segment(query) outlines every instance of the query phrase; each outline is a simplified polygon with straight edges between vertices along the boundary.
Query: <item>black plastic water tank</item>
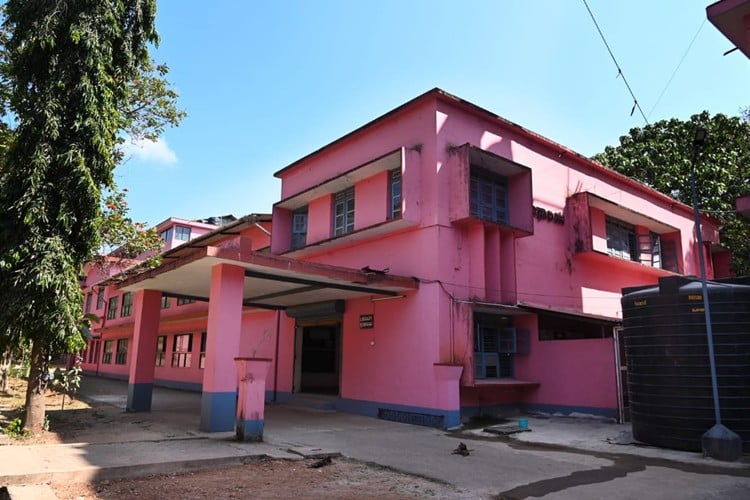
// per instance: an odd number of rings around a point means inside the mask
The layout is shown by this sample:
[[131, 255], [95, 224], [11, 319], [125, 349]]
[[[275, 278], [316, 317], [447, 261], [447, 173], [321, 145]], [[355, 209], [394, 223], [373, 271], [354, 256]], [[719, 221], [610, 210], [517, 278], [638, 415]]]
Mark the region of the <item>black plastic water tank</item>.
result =
[[[715, 420], [701, 281], [692, 277], [666, 277], [659, 279], [659, 286], [624, 288], [622, 300], [624, 335], [626, 349], [631, 418], [634, 438], [642, 442], [664, 447], [692, 451], [701, 451], [701, 435], [714, 425]], [[708, 288], [722, 424], [741, 436], [745, 453], [750, 452], [750, 277], [708, 281]]]

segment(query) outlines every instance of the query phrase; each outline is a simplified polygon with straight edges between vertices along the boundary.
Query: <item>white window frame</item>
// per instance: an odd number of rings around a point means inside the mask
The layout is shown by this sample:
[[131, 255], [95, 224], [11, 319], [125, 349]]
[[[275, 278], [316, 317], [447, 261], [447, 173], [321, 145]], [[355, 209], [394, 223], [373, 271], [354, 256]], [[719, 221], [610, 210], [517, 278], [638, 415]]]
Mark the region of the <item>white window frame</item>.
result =
[[355, 204], [355, 194], [354, 187], [351, 187], [339, 192], [334, 195], [334, 208], [333, 212], [334, 220], [334, 236], [341, 236], [353, 232], [354, 228]]
[[401, 168], [390, 170], [389, 175], [389, 199], [390, 203], [389, 210], [389, 218], [391, 220], [400, 218], [402, 214], [402, 185], [403, 187]]
[[306, 206], [292, 211], [291, 228], [291, 239], [290, 248], [293, 250], [306, 246], [307, 231], [308, 225], [308, 207]]
[[163, 241], [167, 244], [171, 242], [173, 237], [174, 231], [173, 227], [171, 227], [161, 232], [160, 235]]
[[174, 239], [177, 241], [189, 241], [191, 237], [191, 228], [187, 226], [176, 225], [175, 228]]
[[[191, 364], [193, 333], [176, 334], [173, 339], [173, 348], [171, 362], [171, 366], [177, 368], [190, 368]], [[187, 348], [177, 343], [181, 344], [180, 339], [183, 339], [187, 337]]]

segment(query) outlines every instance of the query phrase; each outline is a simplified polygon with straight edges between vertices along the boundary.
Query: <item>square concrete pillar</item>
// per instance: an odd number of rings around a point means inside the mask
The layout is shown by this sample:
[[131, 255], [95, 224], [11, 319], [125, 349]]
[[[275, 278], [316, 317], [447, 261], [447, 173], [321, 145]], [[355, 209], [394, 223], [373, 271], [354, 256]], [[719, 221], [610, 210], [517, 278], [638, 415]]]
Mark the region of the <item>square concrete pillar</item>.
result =
[[161, 308], [161, 292], [154, 290], [140, 290], [135, 292], [134, 301], [134, 330], [132, 347], [128, 355], [131, 356], [129, 368], [127, 411], [138, 412], [151, 410], [153, 384], [154, 380], [156, 350]]
[[202, 392], [200, 429], [209, 432], [230, 431], [234, 429], [237, 397], [237, 374], [234, 359], [239, 351], [242, 317], [244, 282], [244, 268], [228, 264], [218, 264], [212, 268], [207, 327], [206, 356]]
[[239, 381], [239, 392], [236, 417], [235, 430], [237, 439], [241, 441], [262, 441], [263, 435], [266, 379], [272, 360], [265, 358], [255, 358], [239, 357], [235, 359]]

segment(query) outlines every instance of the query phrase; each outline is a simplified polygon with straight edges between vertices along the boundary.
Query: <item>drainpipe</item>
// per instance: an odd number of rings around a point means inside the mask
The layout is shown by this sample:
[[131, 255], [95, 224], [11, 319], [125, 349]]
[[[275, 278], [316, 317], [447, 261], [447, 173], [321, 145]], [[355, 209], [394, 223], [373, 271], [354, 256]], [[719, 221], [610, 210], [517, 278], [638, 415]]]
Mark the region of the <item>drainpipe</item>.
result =
[[103, 333], [106, 326], [107, 315], [109, 302], [107, 299], [104, 303], [103, 313], [101, 317], [100, 334], [100, 344], [98, 350], [96, 373], [97, 378], [99, 376], [101, 360], [103, 354], [102, 351], [104, 344]]
[[450, 295], [450, 344], [450, 362], [452, 365], [455, 364], [455, 339], [454, 316], [454, 310], [456, 306], [455, 299]]

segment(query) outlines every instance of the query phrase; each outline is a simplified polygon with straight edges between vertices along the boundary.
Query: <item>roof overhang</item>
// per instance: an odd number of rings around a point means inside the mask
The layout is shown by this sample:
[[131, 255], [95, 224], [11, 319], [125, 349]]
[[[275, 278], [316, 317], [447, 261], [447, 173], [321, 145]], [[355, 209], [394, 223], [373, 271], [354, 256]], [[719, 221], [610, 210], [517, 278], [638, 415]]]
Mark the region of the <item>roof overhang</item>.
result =
[[471, 301], [472, 307], [474, 312], [507, 316], [516, 316], [534, 314], [542, 314], [556, 316], [566, 317], [593, 323], [602, 324], [613, 325], [621, 323], [621, 319], [587, 313], [575, 310], [549, 306], [521, 301], [514, 305], [476, 301]]
[[580, 311], [567, 309], [556, 307], [548, 307], [544, 305], [531, 303], [523, 301], [518, 301], [518, 307], [539, 314], [566, 317], [588, 322], [599, 324], [614, 325], [622, 323], [622, 319], [605, 316], [586, 313]]
[[497, 303], [493, 303], [478, 301], [471, 301], [472, 308], [474, 312], [481, 313], [508, 316], [527, 315], [531, 313], [527, 310], [514, 305], [503, 304]]
[[358, 182], [381, 172], [401, 168], [404, 163], [405, 150], [403, 147], [342, 173], [335, 177], [276, 203], [275, 207], [292, 210], [305, 206], [314, 200], [326, 194], [333, 194], [352, 186]]
[[526, 173], [532, 171], [527, 167], [523, 166], [503, 157], [468, 144], [463, 145], [469, 148], [469, 158], [471, 166], [476, 166], [505, 177], [512, 177], [518, 174]]
[[710, 5], [706, 8], [707, 16], [711, 23], [732, 42], [735, 46], [744, 53], [746, 57], [750, 58], [750, 0], [722, 0]]
[[243, 303], [247, 306], [271, 309], [284, 309], [290, 306], [341, 299], [351, 299], [370, 296], [396, 296], [418, 288], [418, 282], [414, 278], [396, 276], [377, 272], [371, 272], [286, 258], [265, 253], [244, 250], [239, 237], [223, 242], [221, 246], [208, 246], [184, 249], [178, 257], [164, 260], [160, 266], [152, 269], [144, 269], [119, 281], [115, 287], [123, 291], [160, 290], [165, 295], [208, 301], [210, 294], [212, 268], [219, 264], [228, 264], [245, 268]]
[[600, 209], [606, 214], [610, 216], [633, 225], [646, 227], [653, 232], [659, 234], [663, 234], [678, 231], [678, 229], [643, 214], [636, 212], [625, 207], [600, 197], [589, 192], [588, 194], [589, 206]]

